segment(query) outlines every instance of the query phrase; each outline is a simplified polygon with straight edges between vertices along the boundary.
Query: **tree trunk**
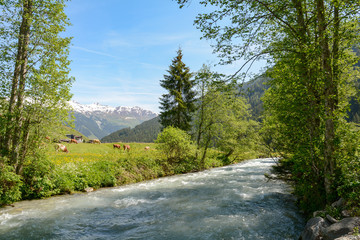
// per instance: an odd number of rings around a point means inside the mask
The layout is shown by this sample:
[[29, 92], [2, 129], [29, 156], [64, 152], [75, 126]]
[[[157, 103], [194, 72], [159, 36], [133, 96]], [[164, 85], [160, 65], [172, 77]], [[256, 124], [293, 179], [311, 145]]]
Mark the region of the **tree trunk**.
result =
[[315, 74], [312, 73], [317, 71], [308, 63], [312, 60], [311, 58], [304, 48], [310, 44], [308, 39], [309, 35], [309, 29], [306, 24], [305, 17], [303, 9], [303, 1], [299, 0], [293, 0], [293, 3], [296, 10], [297, 20], [297, 29], [298, 33], [297, 34], [300, 40], [299, 49], [300, 47], [300, 54], [299, 59], [303, 59], [302, 60], [299, 67], [298, 73], [304, 81], [303, 85], [305, 85], [308, 92], [308, 104], [309, 114], [307, 119], [308, 123], [307, 127], [309, 138], [310, 163], [314, 174], [319, 175], [321, 167], [320, 159], [318, 155], [315, 150], [317, 148], [317, 144], [316, 139], [320, 138], [319, 137], [320, 122], [320, 111], [319, 111], [321, 102], [320, 99], [320, 95], [316, 86], [316, 77], [314, 78]]
[[208, 138], [205, 144], [204, 151], [200, 162], [202, 170], [203, 169], [205, 169], [205, 160], [207, 152], [207, 150], [210, 144], [211, 140], [211, 138]]
[[29, 143], [30, 128], [31, 116], [28, 116], [26, 121], [24, 125], [24, 127], [21, 145], [21, 153], [18, 158], [19, 159], [16, 166], [15, 165], [16, 173], [21, 175], [22, 174], [23, 166], [28, 150], [29, 146], [28, 141]]
[[27, 17], [29, 13], [26, 6], [28, 2], [24, 2], [24, 6], [22, 16], [22, 20], [20, 28], [19, 36], [18, 41], [18, 46], [14, 71], [13, 75], [10, 95], [8, 111], [7, 116], [7, 121], [6, 132], [2, 143], [2, 147], [7, 155], [10, 150], [11, 146], [12, 137], [14, 133], [14, 126], [16, 123], [14, 122], [15, 108], [16, 102], [17, 102], [19, 78], [21, 71], [22, 65], [24, 61], [24, 53], [23, 55], [26, 40], [25, 40], [29, 30], [28, 24], [29, 24]]
[[17, 67], [14, 74], [19, 78], [17, 90], [14, 91], [16, 100], [12, 105], [17, 104], [11, 107], [14, 109], [12, 111], [15, 115], [14, 122], [15, 120], [15, 127], [12, 134], [11, 138], [9, 138], [7, 143], [9, 147], [11, 141], [11, 148], [10, 163], [15, 166], [17, 165], [19, 158], [20, 145], [20, 141], [22, 133], [22, 127], [24, 119], [22, 115], [23, 115], [23, 109], [25, 89], [26, 81], [28, 58], [28, 48], [30, 40], [30, 32], [32, 9], [32, 0], [23, 0], [23, 8], [22, 21], [20, 29], [19, 43], [17, 57], [21, 61], [16, 63]]
[[337, 107], [337, 87], [336, 82], [333, 77], [331, 63], [331, 54], [329, 46], [329, 38], [326, 32], [325, 8], [323, 0], [317, 0], [317, 14], [319, 38], [319, 42], [321, 50], [322, 68], [323, 75], [324, 81], [324, 90], [325, 112], [325, 130], [324, 153], [324, 184], [326, 195], [327, 202], [331, 201], [332, 189], [332, 178], [334, 173], [335, 167], [335, 161], [334, 156], [335, 148], [334, 144], [335, 134], [335, 111]]

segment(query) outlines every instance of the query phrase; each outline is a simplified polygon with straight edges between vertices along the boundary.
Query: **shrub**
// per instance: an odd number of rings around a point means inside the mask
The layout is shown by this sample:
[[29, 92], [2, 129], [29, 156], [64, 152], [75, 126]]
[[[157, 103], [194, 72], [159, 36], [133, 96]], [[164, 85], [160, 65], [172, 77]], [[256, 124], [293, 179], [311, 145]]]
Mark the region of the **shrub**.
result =
[[157, 138], [156, 143], [160, 143], [157, 147], [167, 158], [168, 162], [173, 163], [178, 163], [186, 159], [190, 154], [192, 149], [191, 144], [191, 137], [184, 131], [180, 129], [169, 126], [160, 133]]
[[15, 173], [13, 167], [5, 165], [4, 165], [0, 163], [0, 206], [12, 203], [21, 199], [21, 193], [20, 189], [22, 184], [21, 177]]
[[22, 199], [29, 199], [49, 197], [59, 192], [55, 188], [55, 184], [52, 176], [52, 172], [54, 168], [54, 164], [44, 155], [39, 154], [39, 155], [31, 157], [24, 165], [23, 171], [22, 175], [24, 184], [22, 186]]

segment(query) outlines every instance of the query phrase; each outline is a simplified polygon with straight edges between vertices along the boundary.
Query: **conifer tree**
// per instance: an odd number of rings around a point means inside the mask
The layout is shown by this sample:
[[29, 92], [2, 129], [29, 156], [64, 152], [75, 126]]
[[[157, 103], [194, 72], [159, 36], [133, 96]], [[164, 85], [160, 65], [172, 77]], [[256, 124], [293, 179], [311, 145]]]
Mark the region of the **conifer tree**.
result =
[[191, 121], [191, 114], [195, 109], [194, 100], [195, 102], [195, 92], [193, 88], [195, 81], [191, 80], [192, 74], [190, 71], [189, 67], [186, 66], [182, 60], [183, 56], [181, 48], [177, 52], [177, 56], [173, 59], [168, 71], [168, 75], [164, 75], [164, 79], [160, 81], [160, 85], [168, 91], [168, 93], [162, 95], [160, 99], [160, 109], [162, 110], [160, 114], [160, 122], [163, 128], [170, 126], [176, 127], [186, 131], [189, 131], [191, 127], [190, 123]]

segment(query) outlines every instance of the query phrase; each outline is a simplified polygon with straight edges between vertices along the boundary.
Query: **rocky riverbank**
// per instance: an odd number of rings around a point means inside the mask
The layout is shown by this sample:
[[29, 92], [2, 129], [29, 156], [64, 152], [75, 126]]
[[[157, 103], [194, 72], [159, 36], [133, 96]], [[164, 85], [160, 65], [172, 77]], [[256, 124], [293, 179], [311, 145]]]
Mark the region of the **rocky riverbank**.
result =
[[[348, 211], [344, 210], [343, 209], [342, 214], [343, 219], [338, 220], [327, 214], [323, 211], [319, 211], [314, 213], [314, 217], [309, 220], [306, 225], [305, 228], [300, 237], [299, 240], [360, 240], [360, 217], [350, 217]], [[345, 207], [345, 202], [342, 198], [340, 200], [332, 204], [332, 207], [341, 208]], [[324, 217], [316, 216], [320, 214], [326, 216]]]
[[359, 227], [360, 229], [360, 217], [351, 217], [345, 218], [339, 221], [334, 223], [329, 220], [328, 217], [324, 218], [320, 217], [316, 217], [310, 219], [307, 223], [304, 230], [301, 235], [300, 240], [356, 240], [354, 239], [360, 240]]

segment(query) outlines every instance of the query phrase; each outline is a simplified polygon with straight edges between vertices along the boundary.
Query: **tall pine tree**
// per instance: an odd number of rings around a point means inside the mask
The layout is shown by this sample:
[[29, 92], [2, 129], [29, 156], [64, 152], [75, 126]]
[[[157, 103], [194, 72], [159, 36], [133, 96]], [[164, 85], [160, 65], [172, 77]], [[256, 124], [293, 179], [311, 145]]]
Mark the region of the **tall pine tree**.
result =
[[164, 80], [160, 80], [160, 85], [168, 91], [167, 95], [164, 93], [160, 99], [160, 109], [162, 110], [160, 114], [160, 122], [164, 128], [168, 126], [176, 127], [186, 131], [189, 131], [191, 127], [190, 123], [191, 121], [191, 114], [195, 109], [194, 100], [195, 102], [195, 92], [193, 88], [195, 81], [191, 80], [192, 74], [189, 68], [184, 64], [182, 60], [183, 56], [181, 48], [177, 52], [177, 56], [173, 59], [168, 71], [168, 75], [164, 75]]

